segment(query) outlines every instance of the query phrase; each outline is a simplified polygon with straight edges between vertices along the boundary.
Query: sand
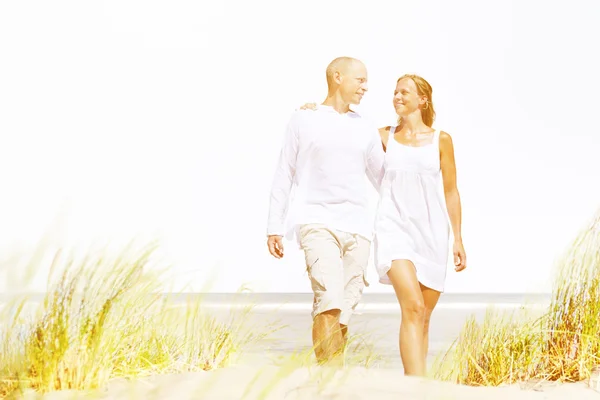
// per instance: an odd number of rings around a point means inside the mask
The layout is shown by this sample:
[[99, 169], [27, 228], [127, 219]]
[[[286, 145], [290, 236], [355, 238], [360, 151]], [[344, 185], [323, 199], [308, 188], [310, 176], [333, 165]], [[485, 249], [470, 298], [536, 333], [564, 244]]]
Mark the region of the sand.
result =
[[[532, 399], [562, 400], [567, 399], [587, 400], [600, 399], [600, 393], [587, 387], [585, 383], [526, 385], [514, 385], [502, 387], [468, 387], [449, 383], [411, 377], [404, 377], [401, 372], [395, 369], [376, 369], [352, 368], [337, 370], [316, 367], [310, 368], [300, 368], [288, 371], [274, 366], [268, 366], [258, 369], [247, 366], [236, 366], [213, 371], [156, 376], [129, 382], [122, 380], [116, 380], [110, 383], [106, 389], [92, 393], [64, 392], [49, 393], [43, 399], [63, 400], [76, 398], [117, 399], [162, 399], [166, 400], [207, 399], [221, 399], [310, 400], [358, 400], [363, 399], [444, 400], [459, 399], [463, 400], [476, 399], [497, 400], [510, 398], [511, 400]], [[25, 394], [24, 399], [38, 398], [33, 393]]]

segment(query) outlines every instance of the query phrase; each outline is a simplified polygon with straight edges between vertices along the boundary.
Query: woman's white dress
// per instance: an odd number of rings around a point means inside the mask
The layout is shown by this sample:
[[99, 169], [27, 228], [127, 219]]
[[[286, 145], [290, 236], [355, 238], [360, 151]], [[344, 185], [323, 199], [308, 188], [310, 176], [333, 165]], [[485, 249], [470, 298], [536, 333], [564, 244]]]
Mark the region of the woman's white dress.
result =
[[450, 229], [443, 191], [439, 146], [439, 130], [434, 131], [432, 144], [417, 147], [400, 144], [394, 137], [396, 127], [391, 127], [384, 161], [385, 171], [380, 190], [380, 198], [375, 223], [374, 253], [376, 266], [380, 283], [391, 284], [387, 274], [393, 260], [403, 259], [412, 261], [415, 266], [418, 280], [422, 285], [440, 292], [444, 291], [448, 258]]

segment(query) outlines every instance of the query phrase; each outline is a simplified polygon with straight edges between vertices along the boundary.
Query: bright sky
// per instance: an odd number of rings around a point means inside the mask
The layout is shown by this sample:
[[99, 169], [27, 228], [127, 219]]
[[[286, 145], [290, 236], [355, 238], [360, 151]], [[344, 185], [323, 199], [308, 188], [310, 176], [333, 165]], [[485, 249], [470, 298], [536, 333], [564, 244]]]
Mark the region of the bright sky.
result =
[[[255, 291], [306, 292], [310, 290], [301, 251], [288, 241], [286, 258], [278, 262], [267, 253], [265, 235], [269, 190], [285, 124], [295, 108], [308, 101], [320, 102], [326, 93], [325, 66], [335, 57], [345, 55], [362, 59], [368, 67], [370, 90], [357, 110], [384, 127], [396, 121], [391, 99], [396, 79], [404, 73], [417, 73], [431, 82], [438, 116], [434, 126], [452, 134], [455, 143], [459, 185], [463, 207], [463, 235], [470, 269], [459, 275], [448, 269], [448, 292], [516, 292], [549, 290], [554, 261], [600, 206], [599, 130], [592, 118], [597, 112], [600, 77], [596, 51], [600, 30], [600, 2], [497, 1], [264, 1], [121, 0], [88, 2], [74, 1], [5, 1], [0, 3], [0, 188], [0, 259], [15, 270], [12, 257], [38, 243], [43, 232], [51, 231], [53, 243], [83, 246], [100, 237], [121, 244], [137, 235], [162, 237], [164, 254], [173, 262], [178, 281], [199, 290], [215, 272], [212, 291], [233, 291], [246, 283]], [[370, 292], [388, 292], [392, 289], [376, 282], [373, 265], [369, 266]], [[45, 272], [41, 270], [33, 285], [44, 288]]]

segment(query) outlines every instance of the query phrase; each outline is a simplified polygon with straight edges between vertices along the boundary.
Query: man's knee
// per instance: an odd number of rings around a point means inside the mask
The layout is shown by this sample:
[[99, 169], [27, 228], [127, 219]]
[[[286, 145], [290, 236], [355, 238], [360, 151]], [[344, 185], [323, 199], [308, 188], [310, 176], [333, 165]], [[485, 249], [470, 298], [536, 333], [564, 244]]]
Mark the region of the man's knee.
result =
[[324, 318], [329, 318], [334, 317], [339, 319], [340, 314], [345, 307], [344, 298], [344, 291], [343, 272], [340, 266], [336, 266], [334, 260], [328, 260], [324, 259], [319, 261], [309, 273], [312, 289], [314, 294], [313, 313], [313, 318], [320, 314], [324, 314]]
[[344, 299], [344, 304], [340, 318], [340, 323], [344, 325], [348, 325], [350, 320], [362, 298], [364, 289], [367, 285], [364, 276], [363, 269], [357, 271], [345, 282]]
[[332, 308], [334, 309], [330, 309], [323, 311], [322, 311], [315, 315], [315, 318], [320, 318], [329, 321], [338, 323], [341, 314], [341, 310], [337, 308]]
[[343, 294], [341, 291], [335, 291], [323, 290], [315, 293], [315, 296], [312, 315], [313, 319], [319, 317], [327, 321], [332, 320], [339, 322], [342, 311], [344, 307]]
[[[344, 269], [345, 275], [344, 279], [345, 293], [345, 303], [348, 313], [351, 314], [360, 301], [362, 297], [364, 289], [369, 286], [366, 276], [366, 269], [368, 262], [370, 243], [369, 241], [357, 235], [355, 238], [357, 246], [344, 255]], [[343, 315], [346, 311], [344, 309]]]

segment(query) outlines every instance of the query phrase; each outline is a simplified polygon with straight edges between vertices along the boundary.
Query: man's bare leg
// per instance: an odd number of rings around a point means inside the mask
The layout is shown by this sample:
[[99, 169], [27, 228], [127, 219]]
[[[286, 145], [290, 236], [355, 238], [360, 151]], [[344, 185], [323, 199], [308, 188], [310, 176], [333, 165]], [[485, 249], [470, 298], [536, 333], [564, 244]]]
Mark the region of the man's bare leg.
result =
[[342, 344], [343, 342], [342, 350], [342, 354], [345, 350], [347, 345], [348, 337], [348, 326], [343, 324], [340, 324], [340, 329], [342, 336]]
[[316, 357], [319, 364], [337, 365], [341, 363], [344, 340], [342, 332], [339, 322], [340, 313], [340, 309], [333, 309], [321, 313], [315, 316], [313, 323], [313, 344]]

